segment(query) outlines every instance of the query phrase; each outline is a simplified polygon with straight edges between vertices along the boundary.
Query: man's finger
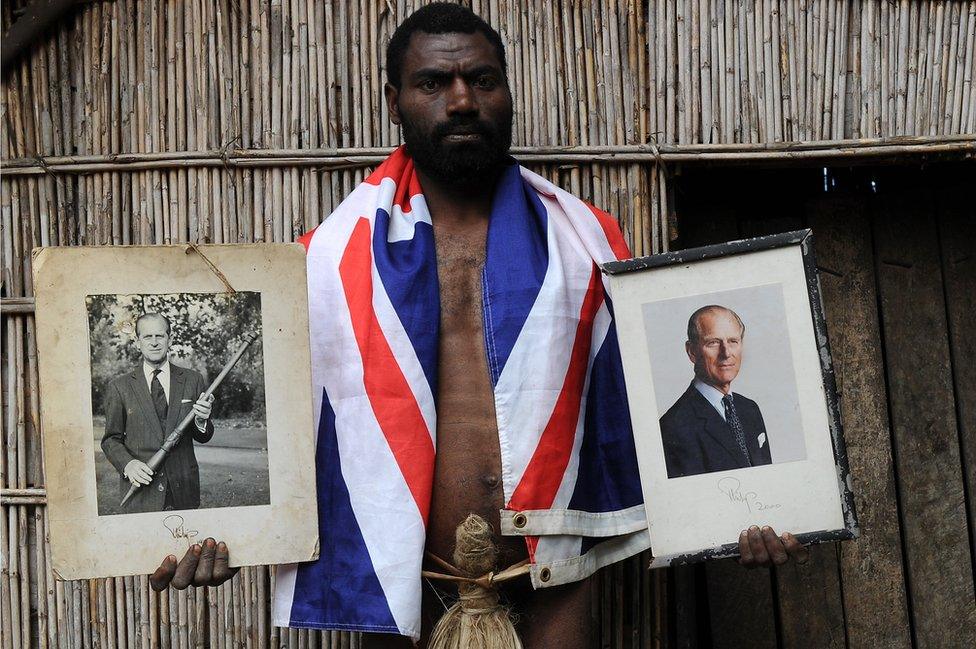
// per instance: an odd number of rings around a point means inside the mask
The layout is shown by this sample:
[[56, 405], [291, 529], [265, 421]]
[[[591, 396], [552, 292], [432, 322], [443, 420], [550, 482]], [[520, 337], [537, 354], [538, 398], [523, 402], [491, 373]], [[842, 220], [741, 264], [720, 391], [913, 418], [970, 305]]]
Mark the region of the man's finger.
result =
[[213, 570], [211, 585], [218, 585], [226, 581], [234, 576], [239, 568], [229, 568], [229, 552], [225, 543], [221, 542], [217, 545], [214, 557]]
[[170, 583], [176, 571], [177, 565], [177, 558], [173, 555], [169, 555], [163, 561], [153, 574], [149, 578], [150, 584], [153, 590], [158, 592], [164, 590]]
[[747, 530], [743, 530], [740, 534], [739, 539], [739, 549], [740, 557], [739, 562], [742, 566], [751, 567], [754, 565], [754, 561], [748, 538], [748, 534]]
[[782, 535], [782, 541], [785, 547], [786, 552], [799, 564], [803, 564], [807, 562], [809, 558], [809, 549], [800, 543], [792, 534], [787, 532]]
[[769, 556], [766, 550], [760, 529], [756, 526], [751, 526], [748, 531], [748, 539], [754, 562], [753, 565], [758, 566], [767, 566], [769, 563]]
[[765, 548], [774, 565], [783, 565], [789, 558], [783, 543], [772, 528], [768, 526], [764, 526], [761, 531]]
[[202, 549], [197, 567], [193, 579], [193, 585], [198, 586], [207, 586], [212, 585], [212, 581], [215, 549], [215, 541], [211, 538], [207, 538], [202, 545]]
[[172, 580], [171, 585], [175, 588], [179, 590], [185, 589], [192, 581], [198, 564], [201, 548], [199, 544], [194, 544], [189, 548], [184, 556], [180, 561], [176, 569], [176, 573]]

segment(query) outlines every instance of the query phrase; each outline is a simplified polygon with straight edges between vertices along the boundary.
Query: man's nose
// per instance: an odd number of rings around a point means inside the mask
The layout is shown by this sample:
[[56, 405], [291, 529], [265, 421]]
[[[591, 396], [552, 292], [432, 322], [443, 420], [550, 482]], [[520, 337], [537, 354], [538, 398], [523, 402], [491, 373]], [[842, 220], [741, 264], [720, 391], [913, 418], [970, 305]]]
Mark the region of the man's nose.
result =
[[449, 90], [447, 109], [448, 115], [459, 114], [468, 114], [477, 112], [477, 104], [473, 94], [473, 90], [467, 82], [461, 77], [455, 77], [451, 83]]

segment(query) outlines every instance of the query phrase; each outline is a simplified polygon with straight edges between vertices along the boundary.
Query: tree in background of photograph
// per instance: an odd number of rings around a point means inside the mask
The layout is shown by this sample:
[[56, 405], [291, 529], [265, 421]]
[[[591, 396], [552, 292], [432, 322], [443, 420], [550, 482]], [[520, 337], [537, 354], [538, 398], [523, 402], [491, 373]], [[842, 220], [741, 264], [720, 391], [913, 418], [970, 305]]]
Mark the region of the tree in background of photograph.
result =
[[258, 344], [252, 346], [221, 385], [215, 407], [215, 417], [247, 416], [264, 421], [265, 389], [263, 377], [263, 355], [260, 343], [261, 325], [261, 297], [259, 292], [237, 292], [208, 294], [186, 293], [139, 295], [92, 295], [87, 297], [90, 337], [92, 401], [96, 414], [101, 414], [102, 392], [110, 380], [139, 364], [140, 355], [135, 343], [135, 321], [142, 313], [156, 312], [168, 318], [171, 324], [171, 359], [179, 365], [198, 370], [208, 382], [218, 373], [231, 352], [243, 343], [245, 336], [256, 333], [259, 337]]

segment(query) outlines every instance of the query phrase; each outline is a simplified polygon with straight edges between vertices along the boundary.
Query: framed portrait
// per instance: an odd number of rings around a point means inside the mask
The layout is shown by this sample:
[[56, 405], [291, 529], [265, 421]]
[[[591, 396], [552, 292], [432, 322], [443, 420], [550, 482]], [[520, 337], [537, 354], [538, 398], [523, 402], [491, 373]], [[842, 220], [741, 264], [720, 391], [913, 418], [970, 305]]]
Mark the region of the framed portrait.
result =
[[738, 534], [752, 525], [768, 525], [779, 532], [792, 532], [803, 544], [856, 538], [858, 529], [810, 230], [806, 230], [604, 264], [610, 283], [651, 540], [654, 567], [738, 555]]
[[318, 551], [307, 302], [304, 252], [299, 244], [40, 248], [33, 254], [43, 441], [53, 570], [62, 579], [79, 579], [151, 573], [167, 554], [182, 556], [190, 545], [211, 537], [228, 543], [231, 566], [284, 563], [314, 559]]

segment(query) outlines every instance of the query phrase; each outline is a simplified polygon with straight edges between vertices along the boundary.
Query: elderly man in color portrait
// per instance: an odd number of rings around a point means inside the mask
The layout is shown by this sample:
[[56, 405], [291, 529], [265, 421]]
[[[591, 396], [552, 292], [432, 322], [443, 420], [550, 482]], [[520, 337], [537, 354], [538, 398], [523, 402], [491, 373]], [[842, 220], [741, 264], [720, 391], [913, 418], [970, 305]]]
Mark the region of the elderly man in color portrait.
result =
[[696, 310], [688, 320], [686, 352], [694, 367], [695, 378], [688, 388], [660, 420], [668, 478], [771, 464], [770, 446], [761, 412], [757, 403], [732, 390], [732, 383], [739, 374], [743, 357], [745, 326], [736, 312], [723, 306], [709, 305]]

